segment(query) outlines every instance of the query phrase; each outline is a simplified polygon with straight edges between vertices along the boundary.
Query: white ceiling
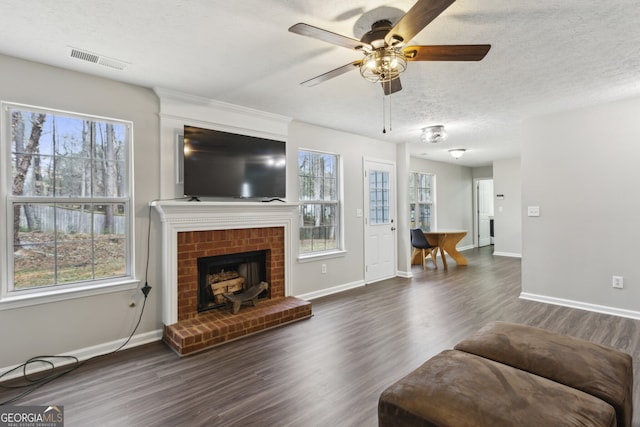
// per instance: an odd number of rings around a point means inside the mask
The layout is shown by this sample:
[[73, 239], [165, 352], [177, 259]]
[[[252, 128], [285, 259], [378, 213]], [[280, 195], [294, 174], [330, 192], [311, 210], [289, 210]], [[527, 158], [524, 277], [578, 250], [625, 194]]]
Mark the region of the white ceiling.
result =
[[[458, 0], [413, 39], [410, 44], [492, 44], [491, 50], [481, 62], [410, 62], [402, 78], [403, 90], [391, 96], [391, 130], [383, 134], [383, 97], [380, 85], [367, 82], [355, 70], [314, 87], [302, 87], [298, 83], [360, 58], [362, 54], [286, 31], [292, 24], [303, 22], [357, 39], [373, 20], [405, 13], [415, 1], [343, 0], [0, 0], [0, 53], [148, 87], [166, 88], [286, 116], [294, 119], [391, 142], [411, 142], [411, 152], [433, 160], [453, 162], [469, 166], [489, 165], [492, 160], [519, 156], [519, 123], [531, 116], [640, 95], [640, 5], [637, 0], [505, 0]], [[71, 47], [127, 63], [123, 71], [70, 57]], [[438, 124], [446, 125], [447, 139], [441, 144], [419, 143], [421, 128]], [[469, 150], [461, 160], [452, 160], [446, 150], [461, 147]]]

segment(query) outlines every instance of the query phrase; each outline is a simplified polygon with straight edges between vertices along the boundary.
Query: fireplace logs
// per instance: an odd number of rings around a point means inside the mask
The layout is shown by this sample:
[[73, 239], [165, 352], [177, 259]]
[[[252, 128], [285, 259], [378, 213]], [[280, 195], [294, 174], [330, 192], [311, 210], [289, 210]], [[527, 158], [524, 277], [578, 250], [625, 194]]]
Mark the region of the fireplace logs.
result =
[[226, 271], [222, 270], [221, 272], [207, 275], [207, 284], [210, 286], [213, 297], [216, 304], [221, 304], [225, 302], [224, 298], [221, 294], [228, 293], [232, 293], [243, 289], [245, 278], [239, 276], [238, 272], [234, 271]]
[[241, 291], [243, 288], [245, 280], [243, 277], [237, 277], [232, 279], [219, 282], [211, 284], [211, 289], [214, 297], [214, 301], [218, 304], [225, 302], [223, 295], [224, 294], [232, 293], [237, 291]]

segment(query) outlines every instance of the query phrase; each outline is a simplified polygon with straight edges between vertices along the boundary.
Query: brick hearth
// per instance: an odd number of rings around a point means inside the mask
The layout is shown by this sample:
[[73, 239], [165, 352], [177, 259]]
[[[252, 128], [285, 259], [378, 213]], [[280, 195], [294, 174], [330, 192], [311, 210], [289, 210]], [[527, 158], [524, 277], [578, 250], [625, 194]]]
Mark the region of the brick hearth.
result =
[[180, 355], [184, 356], [262, 331], [311, 317], [311, 303], [294, 297], [283, 297], [260, 302], [256, 307], [250, 306], [244, 307], [235, 315], [226, 310], [213, 310], [202, 314], [196, 317], [164, 327], [164, 342]]
[[[179, 232], [177, 236], [177, 306], [178, 322], [164, 327], [163, 339], [174, 351], [183, 356], [264, 330], [311, 317], [311, 303], [294, 297], [285, 296], [285, 248], [284, 227], [261, 227], [236, 229], [193, 231]], [[266, 273], [269, 284], [269, 299], [260, 300], [255, 308], [245, 304], [235, 316], [228, 309], [217, 309], [199, 313], [197, 309], [197, 289], [198, 285], [197, 258], [262, 250], [266, 251]]]

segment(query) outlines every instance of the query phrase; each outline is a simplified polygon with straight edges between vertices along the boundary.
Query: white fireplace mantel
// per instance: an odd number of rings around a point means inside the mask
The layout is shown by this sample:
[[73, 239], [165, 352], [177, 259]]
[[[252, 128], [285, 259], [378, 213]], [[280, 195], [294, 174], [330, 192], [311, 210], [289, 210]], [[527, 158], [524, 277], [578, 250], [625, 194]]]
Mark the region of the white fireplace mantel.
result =
[[285, 203], [277, 201], [267, 203], [259, 202], [209, 202], [187, 201], [155, 201], [150, 203], [159, 214], [162, 225], [162, 258], [163, 262], [162, 277], [162, 316], [164, 325], [170, 325], [178, 322], [177, 269], [177, 237], [179, 232], [270, 227], [284, 227], [285, 246], [284, 255], [284, 286], [285, 296], [291, 296], [290, 288], [292, 233], [298, 205], [293, 203]]

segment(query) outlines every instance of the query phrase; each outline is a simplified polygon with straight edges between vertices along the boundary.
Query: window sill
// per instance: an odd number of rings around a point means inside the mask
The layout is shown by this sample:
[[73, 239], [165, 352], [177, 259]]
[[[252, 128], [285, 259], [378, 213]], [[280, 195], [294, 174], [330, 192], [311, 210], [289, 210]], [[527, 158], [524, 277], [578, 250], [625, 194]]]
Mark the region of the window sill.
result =
[[346, 250], [338, 250], [334, 251], [310, 254], [298, 255], [298, 262], [301, 263], [311, 262], [326, 259], [337, 258], [345, 256], [347, 252]]
[[140, 280], [125, 279], [124, 280], [115, 282], [105, 283], [90, 286], [53, 290], [49, 289], [45, 291], [31, 292], [20, 295], [5, 295], [0, 298], [0, 311], [25, 307], [55, 302], [87, 297], [109, 293], [133, 290], [140, 286]]

